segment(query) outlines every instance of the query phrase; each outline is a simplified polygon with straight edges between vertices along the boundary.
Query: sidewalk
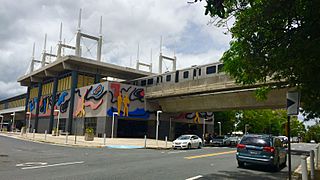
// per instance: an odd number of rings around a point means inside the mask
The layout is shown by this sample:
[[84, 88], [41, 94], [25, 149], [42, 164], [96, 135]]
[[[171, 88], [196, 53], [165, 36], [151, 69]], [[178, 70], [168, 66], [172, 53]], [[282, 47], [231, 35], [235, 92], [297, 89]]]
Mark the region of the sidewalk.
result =
[[[104, 145], [104, 138], [94, 137], [94, 141], [85, 141], [83, 136], [76, 136], [76, 143], [75, 140], [75, 135], [68, 135], [68, 139], [66, 136], [67, 135], [53, 136], [50, 134], [44, 135], [46, 134], [35, 133], [33, 138], [33, 133], [24, 134], [22, 135], [18, 132], [19, 133], [5, 132], [0, 132], [0, 135], [14, 138], [19, 139], [32, 141], [36, 142], [49, 143], [59, 145], [68, 146], [91, 147], [101, 148], [99, 147], [122, 148], [128, 149], [137, 148], [144, 148], [145, 140], [136, 138], [106, 138], [106, 142]], [[168, 141], [166, 147], [166, 142], [162, 140], [158, 140], [158, 147], [155, 139], [147, 139], [146, 144], [146, 148], [159, 149], [170, 149], [173, 143]]]
[[[302, 174], [301, 165], [299, 165], [297, 169], [292, 173], [292, 180], [302, 180]], [[314, 180], [315, 180], [319, 179], [320, 175], [320, 158], [318, 161], [319, 166], [317, 170], [316, 166], [315, 169]], [[308, 157], [307, 160], [308, 177], [308, 179], [311, 179], [310, 174], [310, 157]]]

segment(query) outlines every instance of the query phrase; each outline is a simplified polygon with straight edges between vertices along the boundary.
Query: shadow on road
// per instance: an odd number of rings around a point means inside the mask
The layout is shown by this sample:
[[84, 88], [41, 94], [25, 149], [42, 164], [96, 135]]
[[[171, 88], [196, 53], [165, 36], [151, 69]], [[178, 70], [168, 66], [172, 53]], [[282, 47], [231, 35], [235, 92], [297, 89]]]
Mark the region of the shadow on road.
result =
[[[258, 179], [269, 180], [276, 180], [283, 179], [287, 176], [287, 172], [285, 171], [275, 172], [270, 168], [266, 166], [262, 166], [246, 165], [245, 168], [238, 168], [238, 171], [220, 171], [216, 173], [209, 174], [202, 178], [200, 179], [225, 179], [244, 180], [254, 180]], [[253, 172], [253, 171], [257, 171], [258, 172]]]

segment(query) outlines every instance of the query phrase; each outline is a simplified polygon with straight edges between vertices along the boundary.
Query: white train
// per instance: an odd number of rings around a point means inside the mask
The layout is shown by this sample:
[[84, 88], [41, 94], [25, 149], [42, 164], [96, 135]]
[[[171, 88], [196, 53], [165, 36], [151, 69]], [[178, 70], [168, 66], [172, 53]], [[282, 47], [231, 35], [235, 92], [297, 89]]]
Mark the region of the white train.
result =
[[175, 83], [187, 81], [191, 80], [204, 78], [214, 76], [218, 74], [222, 73], [223, 64], [220, 62], [215, 62], [217, 63], [212, 63], [204, 65], [196, 66], [192, 66], [192, 67], [174, 71], [168, 72], [161, 74], [149, 76], [129, 81], [128, 83], [131, 84], [139, 86], [152, 86], [165, 83]]

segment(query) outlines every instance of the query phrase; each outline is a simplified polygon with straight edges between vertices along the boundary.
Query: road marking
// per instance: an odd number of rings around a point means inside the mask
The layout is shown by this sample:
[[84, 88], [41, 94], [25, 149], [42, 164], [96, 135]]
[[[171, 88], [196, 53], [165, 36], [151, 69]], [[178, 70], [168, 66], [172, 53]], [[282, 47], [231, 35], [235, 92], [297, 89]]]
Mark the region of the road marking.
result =
[[198, 179], [204, 176], [200, 175], [197, 175], [199, 176], [190, 177], [192, 178], [188, 178], [185, 180], [193, 180]]
[[30, 166], [43, 165], [47, 165], [47, 163], [45, 162], [28, 162], [26, 163], [16, 164], [17, 167], [26, 166]]
[[207, 154], [192, 156], [184, 157], [186, 159], [190, 159], [201, 158], [214, 156], [226, 154], [231, 154], [236, 152], [236, 150], [232, 151], [221, 152], [217, 153]]
[[36, 166], [28, 167], [20, 168], [24, 170], [31, 169], [36, 169], [50, 167], [60, 166], [71, 165], [76, 164], [80, 164], [84, 163], [84, 161], [80, 161], [78, 162], [68, 162], [64, 163], [52, 164], [46, 165]]
[[168, 154], [174, 154], [188, 152], [186, 151], [172, 151], [168, 152]]

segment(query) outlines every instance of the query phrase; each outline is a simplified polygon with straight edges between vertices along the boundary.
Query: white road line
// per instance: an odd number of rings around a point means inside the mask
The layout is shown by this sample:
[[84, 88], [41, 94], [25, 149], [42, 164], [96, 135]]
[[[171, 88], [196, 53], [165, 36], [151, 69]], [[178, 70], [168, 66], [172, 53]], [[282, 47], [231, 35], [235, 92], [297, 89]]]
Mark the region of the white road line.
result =
[[174, 154], [186, 152], [188, 151], [171, 151], [167, 153], [170, 154]]
[[185, 180], [193, 180], [198, 179], [204, 176], [200, 175], [197, 175], [199, 176], [195, 176], [187, 179]]
[[64, 163], [52, 164], [40, 166], [36, 166], [28, 167], [20, 168], [24, 170], [31, 169], [36, 169], [50, 167], [60, 166], [71, 165], [76, 164], [80, 164], [84, 163], [84, 161], [80, 161], [78, 162], [68, 162]]

